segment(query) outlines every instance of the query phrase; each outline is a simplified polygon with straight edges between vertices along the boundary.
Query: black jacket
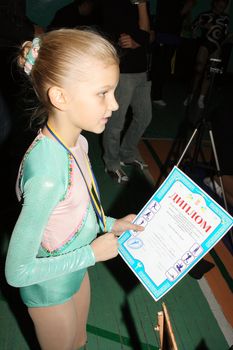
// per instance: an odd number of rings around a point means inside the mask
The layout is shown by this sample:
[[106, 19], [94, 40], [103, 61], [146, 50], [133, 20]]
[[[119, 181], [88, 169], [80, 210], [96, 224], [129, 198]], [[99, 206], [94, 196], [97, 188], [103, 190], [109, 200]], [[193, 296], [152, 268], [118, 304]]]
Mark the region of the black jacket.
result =
[[[147, 50], [149, 42], [149, 33], [140, 29], [138, 23], [138, 10], [137, 5], [132, 5], [130, 0], [97, 0], [97, 7], [99, 23], [101, 30], [110, 40], [114, 42], [120, 55], [120, 69], [121, 73], [138, 73], [147, 71]], [[118, 41], [121, 33], [128, 34], [141, 46], [135, 49], [121, 49], [118, 45]]]

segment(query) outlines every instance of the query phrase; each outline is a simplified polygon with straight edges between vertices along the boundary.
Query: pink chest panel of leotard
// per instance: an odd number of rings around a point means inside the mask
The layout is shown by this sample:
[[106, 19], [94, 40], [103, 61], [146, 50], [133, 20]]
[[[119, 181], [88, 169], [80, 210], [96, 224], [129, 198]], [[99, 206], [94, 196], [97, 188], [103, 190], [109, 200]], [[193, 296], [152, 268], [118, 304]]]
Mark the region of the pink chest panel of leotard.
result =
[[[42, 247], [50, 252], [59, 249], [72, 239], [79, 230], [87, 213], [87, 211], [90, 200], [86, 185], [80, 171], [71, 156], [69, 156], [69, 168], [67, 174], [69, 177], [69, 186], [65, 197], [54, 209], [50, 217], [42, 238]], [[90, 178], [87, 167], [84, 151], [87, 155], [87, 147], [88, 147], [86, 139], [81, 134], [77, 145], [71, 149], [77, 160], [88, 185], [90, 185]]]

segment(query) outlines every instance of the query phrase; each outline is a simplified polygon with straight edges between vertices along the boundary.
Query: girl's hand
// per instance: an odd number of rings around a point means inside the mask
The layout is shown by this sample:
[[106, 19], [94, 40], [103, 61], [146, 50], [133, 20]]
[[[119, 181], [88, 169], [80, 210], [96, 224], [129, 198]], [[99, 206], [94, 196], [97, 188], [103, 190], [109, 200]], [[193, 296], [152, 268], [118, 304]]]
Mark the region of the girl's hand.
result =
[[114, 224], [112, 230], [113, 233], [117, 236], [119, 236], [124, 232], [128, 230], [141, 231], [145, 230], [144, 229], [144, 227], [132, 223], [136, 216], [135, 214], [130, 214], [120, 219], [117, 219]]
[[118, 254], [118, 240], [117, 236], [113, 233], [105, 233], [97, 238], [91, 243], [91, 247], [93, 250], [95, 256], [96, 262], [109, 260], [117, 256]]

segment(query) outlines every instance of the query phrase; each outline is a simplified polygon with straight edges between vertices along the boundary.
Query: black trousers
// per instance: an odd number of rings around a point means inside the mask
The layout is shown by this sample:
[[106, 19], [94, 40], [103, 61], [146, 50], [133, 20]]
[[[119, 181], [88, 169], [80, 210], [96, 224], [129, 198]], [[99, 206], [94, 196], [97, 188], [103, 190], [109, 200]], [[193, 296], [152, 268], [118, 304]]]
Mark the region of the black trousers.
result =
[[165, 44], [155, 44], [153, 48], [152, 49], [152, 53], [151, 76], [152, 85], [151, 90], [151, 94], [152, 100], [158, 100], [163, 98], [163, 90], [164, 84], [167, 80], [171, 73], [171, 60], [177, 47]]

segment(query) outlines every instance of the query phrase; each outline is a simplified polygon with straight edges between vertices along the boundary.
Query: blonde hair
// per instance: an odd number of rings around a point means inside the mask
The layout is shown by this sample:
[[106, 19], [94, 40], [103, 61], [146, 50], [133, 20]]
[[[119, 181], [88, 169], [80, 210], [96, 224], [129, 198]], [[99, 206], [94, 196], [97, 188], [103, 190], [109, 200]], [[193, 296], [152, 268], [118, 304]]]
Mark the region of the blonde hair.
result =
[[[51, 111], [52, 107], [48, 97], [48, 91], [51, 86], [58, 86], [62, 87], [64, 83], [72, 79], [76, 79], [83, 80], [88, 69], [93, 62], [93, 58], [101, 61], [104, 65], [119, 64], [119, 59], [115, 48], [109, 41], [99, 34], [88, 29], [59, 29], [43, 34], [40, 38], [40, 47], [38, 55], [32, 68], [29, 76], [33, 87], [41, 104], [40, 111], [34, 114], [33, 119], [38, 119], [39, 126], [43, 125], [47, 120], [48, 113]], [[32, 42], [25, 42], [22, 46], [18, 61], [19, 65], [24, 68], [28, 52], [32, 46]]]

